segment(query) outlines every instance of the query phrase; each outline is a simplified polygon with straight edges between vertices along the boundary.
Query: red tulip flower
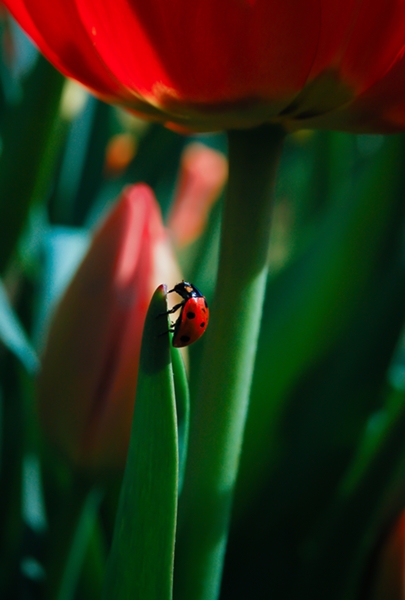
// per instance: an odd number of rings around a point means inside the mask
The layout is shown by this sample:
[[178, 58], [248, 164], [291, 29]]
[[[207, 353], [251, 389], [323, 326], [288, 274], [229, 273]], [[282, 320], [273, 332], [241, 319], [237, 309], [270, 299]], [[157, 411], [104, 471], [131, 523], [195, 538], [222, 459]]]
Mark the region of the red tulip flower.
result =
[[405, 4], [397, 0], [308, 0], [304, 2], [271, 0], [148, 0], [52, 0], [5, 0], [6, 5], [20, 24], [52, 63], [65, 74], [78, 80], [103, 99], [118, 103], [145, 117], [189, 130], [213, 130], [250, 127], [266, 122], [281, 123], [291, 129], [306, 127], [333, 128], [354, 131], [398, 131], [405, 126]]
[[129, 440], [136, 385], [143, 324], [151, 297], [156, 287], [163, 282], [174, 285], [179, 279], [179, 272], [168, 243], [167, 233], [162, 224], [160, 210], [152, 192], [146, 185], [140, 184], [127, 188], [96, 234], [88, 252], [55, 312], [44, 353], [38, 384], [38, 402], [41, 421], [51, 440], [71, 462], [79, 466], [101, 469], [124, 467]]

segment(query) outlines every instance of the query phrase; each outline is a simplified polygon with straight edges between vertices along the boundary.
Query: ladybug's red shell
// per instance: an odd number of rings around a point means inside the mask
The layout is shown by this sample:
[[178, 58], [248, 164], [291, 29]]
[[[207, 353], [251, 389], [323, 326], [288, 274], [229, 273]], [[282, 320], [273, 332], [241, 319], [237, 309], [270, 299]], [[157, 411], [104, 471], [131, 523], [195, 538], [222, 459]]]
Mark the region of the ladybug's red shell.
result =
[[205, 331], [209, 320], [209, 311], [205, 297], [191, 297], [185, 301], [178, 319], [175, 324], [174, 330], [173, 343], [173, 347], [183, 347], [191, 344], [201, 337]]
[[168, 293], [176, 292], [182, 297], [182, 301], [167, 312], [166, 314], [172, 314], [180, 309], [180, 314], [175, 324], [171, 326], [170, 331], [174, 332], [173, 341], [173, 346], [178, 348], [190, 345], [202, 336], [206, 329], [209, 319], [209, 309], [205, 298], [201, 292], [192, 284], [184, 280], [176, 285]]

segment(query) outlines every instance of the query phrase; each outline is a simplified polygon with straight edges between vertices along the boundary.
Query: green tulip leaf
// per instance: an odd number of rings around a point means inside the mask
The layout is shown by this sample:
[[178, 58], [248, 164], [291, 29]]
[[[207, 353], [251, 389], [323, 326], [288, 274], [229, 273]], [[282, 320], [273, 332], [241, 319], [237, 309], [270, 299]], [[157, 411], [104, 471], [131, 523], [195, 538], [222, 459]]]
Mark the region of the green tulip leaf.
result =
[[160, 286], [153, 296], [146, 319], [143, 336], [136, 399], [129, 452], [122, 487], [111, 551], [109, 557], [103, 597], [107, 600], [125, 600], [129, 598], [143, 600], [170, 600], [172, 596], [173, 565], [178, 491], [178, 448], [175, 391], [170, 351], [170, 337], [166, 335], [167, 327], [165, 287]]

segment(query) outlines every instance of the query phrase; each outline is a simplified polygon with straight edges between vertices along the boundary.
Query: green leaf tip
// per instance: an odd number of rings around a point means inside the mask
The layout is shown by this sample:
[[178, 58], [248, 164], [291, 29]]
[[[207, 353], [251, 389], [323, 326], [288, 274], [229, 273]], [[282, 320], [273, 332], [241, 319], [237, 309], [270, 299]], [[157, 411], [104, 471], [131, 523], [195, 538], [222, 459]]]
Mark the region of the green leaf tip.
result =
[[158, 372], [165, 368], [171, 362], [168, 330], [167, 309], [167, 286], [162, 283], [156, 290], [152, 297], [149, 307], [145, 322], [144, 327], [140, 360], [140, 370], [150, 375]]

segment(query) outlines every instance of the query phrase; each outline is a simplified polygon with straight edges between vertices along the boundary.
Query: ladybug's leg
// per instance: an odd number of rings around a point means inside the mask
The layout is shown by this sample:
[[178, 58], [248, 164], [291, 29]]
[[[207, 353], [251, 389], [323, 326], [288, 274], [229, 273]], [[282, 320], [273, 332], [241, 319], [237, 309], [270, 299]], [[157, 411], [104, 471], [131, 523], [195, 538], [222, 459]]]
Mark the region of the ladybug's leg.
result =
[[[174, 313], [181, 308], [182, 308], [185, 302], [183, 301], [178, 304], [174, 306], [174, 307], [163, 313], [161, 313], [156, 317], [158, 318], [162, 316], [166, 316]], [[168, 330], [165, 331], [161, 333], [158, 337], [169, 333], [169, 332], [173, 333], [175, 330], [175, 324], [171, 323], [171, 325]]]
[[163, 313], [161, 313], [157, 316], [159, 317], [165, 315], [173, 314], [175, 312], [181, 308], [184, 304], [184, 302], [182, 302], [176, 305], [171, 309]]
[[167, 335], [170, 331], [170, 333], [174, 333], [175, 329], [175, 326], [176, 325], [172, 324], [169, 329], [159, 334], [158, 337], [161, 337], [163, 335]]

